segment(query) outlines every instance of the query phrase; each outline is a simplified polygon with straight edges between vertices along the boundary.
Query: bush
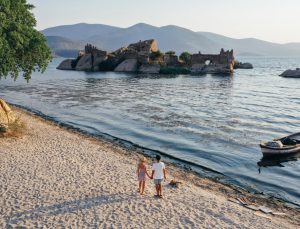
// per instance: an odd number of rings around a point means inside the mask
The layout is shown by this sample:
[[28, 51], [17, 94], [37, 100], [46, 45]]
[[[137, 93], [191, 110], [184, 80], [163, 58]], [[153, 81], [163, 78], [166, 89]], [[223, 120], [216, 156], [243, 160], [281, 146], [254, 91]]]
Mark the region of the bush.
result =
[[176, 52], [171, 50], [171, 51], [166, 52], [165, 54], [169, 55], [174, 56]]
[[162, 59], [163, 57], [163, 53], [159, 50], [155, 52], [153, 52], [150, 54], [150, 58], [152, 61], [156, 61]]
[[162, 66], [160, 69], [160, 74], [169, 74], [173, 75], [186, 74], [190, 74], [191, 72], [191, 71], [185, 68], [181, 67], [176, 67]]
[[19, 137], [24, 134], [24, 133], [26, 129], [26, 125], [19, 119], [21, 118], [17, 118], [15, 121], [15, 122], [8, 124], [8, 127], [0, 126], [0, 137]]
[[191, 54], [187, 52], [183, 52], [179, 57], [180, 60], [185, 64], [190, 65], [191, 63]]

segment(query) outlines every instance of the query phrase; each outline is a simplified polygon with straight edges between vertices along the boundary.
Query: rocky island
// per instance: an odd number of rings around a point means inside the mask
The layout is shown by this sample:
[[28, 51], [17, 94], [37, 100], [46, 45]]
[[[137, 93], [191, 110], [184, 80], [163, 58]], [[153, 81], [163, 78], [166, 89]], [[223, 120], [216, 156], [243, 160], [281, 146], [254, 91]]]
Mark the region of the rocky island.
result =
[[[91, 44], [87, 44], [84, 50], [79, 52], [77, 59], [66, 59], [56, 68], [62, 70], [93, 71], [104, 71], [127, 72], [159, 74], [204, 74], [208, 73], [215, 74], [229, 74], [233, 72], [242, 63], [235, 61], [233, 50], [224, 51], [222, 48], [219, 54], [200, 54], [202, 53], [191, 54], [187, 52], [183, 53], [178, 57], [173, 50], [165, 53], [160, 52], [157, 43], [154, 39], [151, 39], [131, 44], [127, 47], [124, 47], [110, 53], [106, 51], [100, 50]], [[239, 65], [234, 65], [239, 63]]]

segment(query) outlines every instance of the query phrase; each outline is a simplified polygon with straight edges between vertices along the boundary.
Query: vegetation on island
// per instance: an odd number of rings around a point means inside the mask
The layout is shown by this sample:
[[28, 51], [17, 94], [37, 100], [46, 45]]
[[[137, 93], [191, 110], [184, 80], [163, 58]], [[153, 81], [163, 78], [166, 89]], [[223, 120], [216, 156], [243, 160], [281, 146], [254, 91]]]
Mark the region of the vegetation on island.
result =
[[169, 51], [168, 51], [164, 54], [173, 56], [177, 53], [176, 52], [171, 50]]
[[162, 59], [164, 55], [159, 49], [158, 51], [152, 52], [150, 55], [150, 60], [155, 61], [162, 61]]
[[189, 52], [183, 52], [179, 57], [179, 58], [184, 64], [189, 65], [191, 64], [192, 56]]
[[52, 57], [51, 52], [47, 45], [45, 37], [40, 32], [35, 29], [36, 21], [32, 11], [35, 6], [28, 4], [26, 0], [1, 0], [0, 5], [0, 79], [9, 76], [16, 80], [21, 73], [28, 82], [31, 77], [32, 72], [38, 71], [44, 72]]

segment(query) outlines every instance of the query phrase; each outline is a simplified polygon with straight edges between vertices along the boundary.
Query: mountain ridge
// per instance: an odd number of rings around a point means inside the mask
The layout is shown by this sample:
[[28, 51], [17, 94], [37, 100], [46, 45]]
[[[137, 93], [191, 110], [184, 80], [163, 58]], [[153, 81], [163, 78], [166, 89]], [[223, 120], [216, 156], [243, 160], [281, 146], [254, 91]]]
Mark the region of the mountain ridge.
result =
[[[210, 32], [195, 32], [189, 29], [174, 25], [168, 25], [159, 27], [144, 23], [140, 23], [124, 28], [102, 24], [97, 24], [80, 23], [71, 25], [62, 25], [45, 29], [41, 31], [47, 38], [47, 40], [51, 40], [51, 49], [56, 53], [61, 51], [57, 47], [69, 45], [74, 51], [83, 49], [84, 44], [90, 43], [101, 49], [112, 51], [120, 47], [124, 47], [139, 40], [156, 39], [160, 49], [164, 52], [172, 50], [179, 54], [184, 51], [195, 53], [199, 51], [203, 53], [218, 53], [221, 48], [228, 49], [234, 49], [236, 55], [271, 56], [300, 56], [300, 42], [293, 42], [282, 44], [262, 40], [254, 38], [233, 38]], [[60, 39], [56, 39], [56, 45], [54, 37], [60, 37]], [[53, 45], [56, 49], [52, 49]]]

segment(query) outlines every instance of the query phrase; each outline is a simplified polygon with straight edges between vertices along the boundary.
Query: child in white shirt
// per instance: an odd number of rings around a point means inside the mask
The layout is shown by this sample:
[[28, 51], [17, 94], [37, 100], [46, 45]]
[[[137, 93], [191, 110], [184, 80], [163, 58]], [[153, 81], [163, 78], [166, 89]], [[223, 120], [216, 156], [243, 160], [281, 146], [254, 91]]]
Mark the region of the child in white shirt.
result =
[[153, 164], [152, 168], [152, 172], [151, 179], [154, 179], [154, 182], [156, 189], [157, 194], [154, 196], [162, 198], [162, 183], [163, 179], [166, 179], [166, 173], [165, 164], [159, 160], [161, 160], [161, 159], [160, 155], [156, 155], [156, 160], [157, 162]]

